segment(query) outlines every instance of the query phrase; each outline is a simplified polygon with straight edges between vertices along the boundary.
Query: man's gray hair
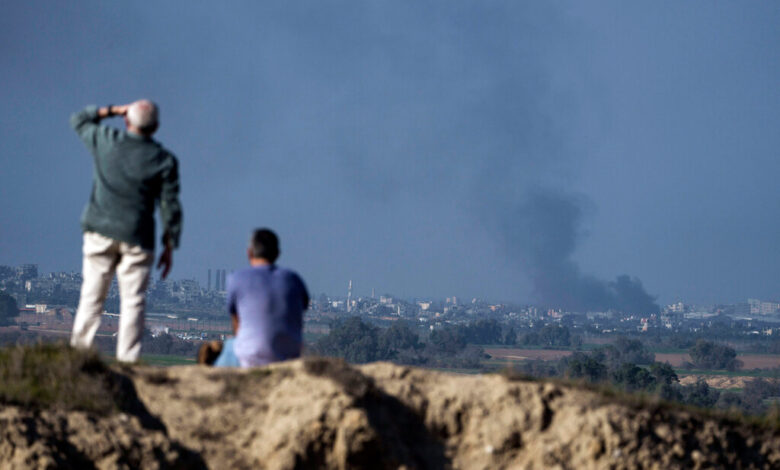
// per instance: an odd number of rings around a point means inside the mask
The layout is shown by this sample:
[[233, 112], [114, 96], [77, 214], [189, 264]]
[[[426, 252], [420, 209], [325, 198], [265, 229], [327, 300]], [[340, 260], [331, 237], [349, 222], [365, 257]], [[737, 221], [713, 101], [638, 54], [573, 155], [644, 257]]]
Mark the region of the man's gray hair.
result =
[[144, 133], [151, 134], [156, 130], [159, 120], [159, 113], [158, 106], [150, 100], [142, 99], [131, 104], [128, 109], [126, 117], [129, 123]]

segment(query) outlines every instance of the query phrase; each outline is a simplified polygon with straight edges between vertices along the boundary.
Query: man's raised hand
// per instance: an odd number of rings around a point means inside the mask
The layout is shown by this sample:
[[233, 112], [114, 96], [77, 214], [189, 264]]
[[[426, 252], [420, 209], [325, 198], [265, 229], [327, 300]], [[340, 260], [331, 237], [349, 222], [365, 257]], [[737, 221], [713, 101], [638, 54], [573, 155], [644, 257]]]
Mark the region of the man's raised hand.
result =
[[157, 265], [157, 269], [162, 269], [161, 278], [163, 281], [167, 277], [172, 267], [172, 254], [173, 250], [166, 244], [159, 258]]

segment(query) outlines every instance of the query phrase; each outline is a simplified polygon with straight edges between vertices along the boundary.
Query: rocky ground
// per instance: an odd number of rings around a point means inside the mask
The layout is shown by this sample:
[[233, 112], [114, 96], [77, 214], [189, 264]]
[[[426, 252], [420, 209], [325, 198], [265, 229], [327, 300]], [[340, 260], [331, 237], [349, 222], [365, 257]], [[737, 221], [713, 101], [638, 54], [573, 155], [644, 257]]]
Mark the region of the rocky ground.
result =
[[142, 408], [105, 415], [81, 411], [33, 410], [15, 405], [0, 405], [0, 468], [189, 468], [236, 469], [350, 468], [573, 469], [780, 468], [780, 432], [662, 404], [612, 396], [562, 384], [519, 380], [497, 375], [468, 376], [435, 372], [385, 363], [351, 366], [336, 360], [306, 359], [245, 371], [186, 366], [163, 369], [143, 367], [115, 370], [131, 380]]

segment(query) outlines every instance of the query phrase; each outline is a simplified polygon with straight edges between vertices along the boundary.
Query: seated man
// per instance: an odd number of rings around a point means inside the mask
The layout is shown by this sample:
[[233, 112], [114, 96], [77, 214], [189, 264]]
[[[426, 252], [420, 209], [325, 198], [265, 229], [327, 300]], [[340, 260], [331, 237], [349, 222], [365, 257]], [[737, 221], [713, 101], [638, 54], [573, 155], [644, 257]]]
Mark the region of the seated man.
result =
[[302, 316], [309, 303], [309, 295], [301, 278], [293, 271], [279, 267], [274, 264], [280, 253], [278, 237], [270, 229], [259, 229], [254, 231], [247, 251], [250, 267], [230, 274], [227, 284], [227, 302], [232, 321], [235, 338], [226, 341], [214, 365], [252, 367], [300, 357], [302, 348]]

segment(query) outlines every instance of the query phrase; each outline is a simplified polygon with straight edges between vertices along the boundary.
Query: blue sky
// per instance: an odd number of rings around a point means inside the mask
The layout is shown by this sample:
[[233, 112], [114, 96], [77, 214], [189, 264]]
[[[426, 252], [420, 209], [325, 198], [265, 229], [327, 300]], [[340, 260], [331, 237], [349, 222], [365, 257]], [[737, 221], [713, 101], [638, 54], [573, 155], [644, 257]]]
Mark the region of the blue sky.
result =
[[[0, 19], [1, 108], [0, 113], [0, 264], [38, 263], [43, 270], [79, 270], [81, 237], [78, 219], [90, 190], [90, 158], [66, 123], [69, 114], [87, 104], [123, 103], [145, 96], [160, 103], [162, 123], [158, 138], [180, 158], [185, 223], [181, 249], [175, 255], [173, 277], [205, 280], [207, 267], [235, 269], [244, 265], [244, 245], [252, 227], [271, 226], [282, 238], [282, 264], [298, 269], [314, 292], [343, 293], [350, 278], [358, 294], [393, 293], [409, 297], [485, 297], [497, 300], [534, 301], [541, 298], [539, 278], [557, 279], [556, 263], [577, 278], [609, 282], [623, 273], [635, 277], [662, 303], [680, 299], [701, 303], [743, 301], [748, 297], [780, 299], [780, 192], [775, 181], [780, 171], [780, 5], [774, 2], [316, 2], [168, 2], [154, 7], [124, 2], [14, 2]], [[541, 200], [548, 209], [521, 212]]]

